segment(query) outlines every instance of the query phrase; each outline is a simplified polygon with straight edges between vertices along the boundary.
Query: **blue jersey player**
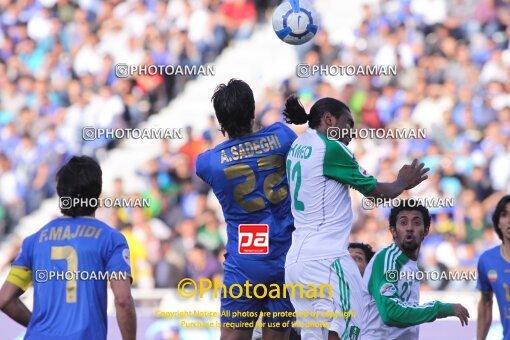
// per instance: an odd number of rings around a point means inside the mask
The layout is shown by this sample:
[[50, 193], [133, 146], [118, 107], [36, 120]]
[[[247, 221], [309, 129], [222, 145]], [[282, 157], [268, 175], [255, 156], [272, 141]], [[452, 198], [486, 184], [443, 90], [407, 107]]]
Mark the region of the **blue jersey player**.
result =
[[[57, 191], [60, 197], [61, 212], [64, 216], [53, 220], [34, 234], [26, 238], [17, 257], [14, 261], [7, 279], [0, 291], [0, 307], [9, 317], [28, 328], [24, 339], [106, 339], [107, 331], [107, 286], [109, 278], [114, 295], [118, 322], [123, 339], [136, 339], [136, 315], [130, 289], [131, 283], [128, 245], [123, 235], [102, 222], [93, 217], [97, 206], [96, 202], [101, 192], [102, 184], [102, 172], [98, 163], [91, 158], [83, 156], [73, 158], [57, 173]], [[31, 313], [18, 297], [33, 283], [34, 289], [34, 307]]]
[[480, 256], [478, 264], [478, 280], [477, 287], [481, 292], [481, 298], [478, 306], [477, 339], [481, 340], [485, 339], [489, 330], [492, 319], [492, 312], [493, 294], [495, 294], [499, 308], [501, 321], [503, 328], [503, 340], [510, 340], [510, 194], [502, 198], [498, 203], [492, 217], [494, 227], [497, 234], [502, 241], [502, 245], [493, 248], [486, 251]]
[[[217, 87], [212, 99], [215, 112], [223, 133], [228, 135], [229, 139], [214, 148], [199, 155], [196, 165], [196, 174], [211, 186], [222, 207], [227, 226], [228, 239], [224, 267], [224, 284], [228, 290], [233, 284], [244, 285], [248, 282], [252, 287], [258, 284], [266, 285], [269, 290], [271, 283], [283, 286], [285, 257], [291, 243], [291, 236], [294, 229], [285, 168], [285, 159], [296, 134], [282, 123], [276, 123], [256, 132], [252, 129], [255, 107], [253, 92], [244, 81], [232, 79], [226, 84], [222, 84]], [[277, 298], [261, 297], [262, 292], [234, 291], [234, 297], [222, 294], [221, 301], [222, 339], [251, 339], [254, 325], [261, 311], [265, 312], [263, 319], [263, 339], [287, 339], [291, 328], [282, 326], [292, 320], [293, 308], [288, 296]]]

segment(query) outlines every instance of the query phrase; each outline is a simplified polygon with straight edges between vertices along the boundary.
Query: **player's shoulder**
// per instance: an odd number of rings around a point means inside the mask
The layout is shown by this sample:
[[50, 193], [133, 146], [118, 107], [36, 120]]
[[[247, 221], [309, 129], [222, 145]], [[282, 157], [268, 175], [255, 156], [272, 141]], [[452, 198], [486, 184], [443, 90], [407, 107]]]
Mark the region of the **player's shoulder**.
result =
[[204, 151], [198, 155], [196, 161], [196, 165], [197, 169], [206, 165], [207, 164], [209, 159], [212, 152], [214, 152], [215, 148], [211, 149], [209, 149], [205, 151]]
[[278, 131], [292, 131], [287, 125], [281, 122], [276, 122], [263, 128], [259, 130], [259, 132], [263, 132]]
[[485, 251], [480, 255], [479, 260], [481, 262], [491, 262], [500, 258], [500, 245], [499, 245]]
[[310, 128], [308, 128], [305, 132], [301, 134], [295, 139], [293, 144], [308, 145], [312, 146], [315, 150], [315, 148], [321, 149], [319, 148], [325, 148], [326, 146], [325, 141], [321, 138], [321, 134], [314, 129]]
[[96, 226], [102, 228], [104, 233], [113, 237], [124, 237], [122, 233], [118, 230], [114, 228], [105, 222], [98, 219], [93, 218], [92, 220], [93, 220]]
[[345, 144], [340, 141], [330, 138], [318, 132], [317, 131], [317, 136], [321, 139], [324, 144], [327, 153], [329, 153], [337, 155], [346, 156], [354, 159], [354, 155], [352, 151]]
[[377, 251], [372, 258], [366, 268], [363, 278], [365, 289], [371, 290], [378, 289], [378, 285], [381, 281], [385, 279], [388, 272], [391, 271], [395, 271], [399, 269], [398, 262], [397, 260], [401, 253], [401, 250], [397, 247], [395, 243], [394, 243]]
[[297, 138], [297, 134], [290, 128], [285, 124], [281, 122], [276, 122], [264, 128], [263, 128], [256, 133], [256, 134], [260, 134], [273, 133], [284, 136], [287, 138], [291, 139], [293, 141]]
[[197, 163], [200, 159], [200, 161], [204, 161], [207, 158], [216, 150], [220, 149], [222, 145], [226, 143], [227, 142], [224, 142], [212, 148], [206, 150], [200, 153], [197, 157]]
[[118, 246], [123, 244], [127, 244], [127, 241], [123, 233], [122, 234], [119, 230], [112, 227], [106, 223], [98, 219], [94, 219], [95, 226], [102, 229], [101, 236], [99, 240], [102, 249], [112, 249]]
[[62, 219], [65, 217], [57, 217], [59, 218], [55, 218], [44, 225], [35, 232], [25, 238], [24, 243], [28, 244], [39, 238], [41, 232], [52, 227], [58, 226], [62, 225]]
[[35, 242], [38, 238], [38, 236], [40, 232], [40, 230], [27, 236], [23, 239], [22, 244], [22, 248], [27, 248], [32, 247]]
[[391, 270], [397, 270], [397, 260], [402, 253], [399, 247], [394, 243], [388, 246], [383, 248], [376, 253], [371, 260], [378, 269], [384, 272]]

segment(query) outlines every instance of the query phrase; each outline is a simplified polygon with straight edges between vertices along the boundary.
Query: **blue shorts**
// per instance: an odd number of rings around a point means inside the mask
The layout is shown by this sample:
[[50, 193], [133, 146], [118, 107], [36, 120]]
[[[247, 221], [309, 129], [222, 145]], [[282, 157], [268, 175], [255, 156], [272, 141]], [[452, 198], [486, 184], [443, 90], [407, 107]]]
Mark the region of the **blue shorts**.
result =
[[[260, 325], [277, 330], [285, 331], [290, 328], [282, 325], [290, 325], [294, 319], [294, 309], [287, 292], [284, 298], [285, 268], [285, 256], [275, 259], [261, 261], [247, 260], [237, 256], [227, 255], [224, 264], [224, 285], [231, 294], [221, 294], [221, 324], [229, 323], [229, 328], [251, 328], [250, 324], [256, 324], [261, 312], [263, 316]], [[266, 290], [260, 286], [255, 290], [257, 284], [266, 286]], [[250, 288], [246, 289], [246, 282], [250, 283]], [[279, 285], [280, 289], [276, 288], [274, 284]]]

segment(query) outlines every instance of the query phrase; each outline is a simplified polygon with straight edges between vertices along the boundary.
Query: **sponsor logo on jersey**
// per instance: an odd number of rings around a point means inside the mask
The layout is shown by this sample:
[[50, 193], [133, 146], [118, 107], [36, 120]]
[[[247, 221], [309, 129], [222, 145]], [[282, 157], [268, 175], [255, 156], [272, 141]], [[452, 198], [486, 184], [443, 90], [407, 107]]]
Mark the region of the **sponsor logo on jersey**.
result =
[[240, 254], [269, 254], [269, 226], [266, 224], [240, 224], [238, 228], [238, 245]]
[[380, 294], [384, 296], [391, 296], [395, 294], [397, 290], [394, 284], [386, 282], [382, 285], [380, 290]]
[[371, 175], [361, 166], [359, 166], [359, 171], [361, 174], [362, 175], [365, 177], [369, 177]]
[[352, 326], [350, 327], [349, 336], [349, 340], [357, 340], [359, 338], [360, 332], [360, 328], [356, 326]]
[[129, 265], [130, 265], [130, 252], [128, 248], [125, 248], [122, 253], [122, 256], [125, 262]]
[[487, 274], [488, 278], [490, 282], [495, 282], [497, 279], [497, 271], [495, 270], [489, 270]]

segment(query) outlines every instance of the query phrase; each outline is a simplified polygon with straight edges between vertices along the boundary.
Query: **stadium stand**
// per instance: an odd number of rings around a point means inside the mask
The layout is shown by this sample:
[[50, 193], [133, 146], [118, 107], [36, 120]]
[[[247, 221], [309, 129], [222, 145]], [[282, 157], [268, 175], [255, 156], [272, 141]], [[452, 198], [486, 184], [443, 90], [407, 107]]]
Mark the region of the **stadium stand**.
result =
[[[215, 85], [235, 76], [247, 81], [255, 90], [257, 106], [256, 123], [263, 127], [280, 120], [285, 96], [296, 91], [307, 108], [318, 98], [331, 95], [349, 104], [358, 126], [377, 128], [426, 128], [427, 139], [395, 140], [355, 140], [351, 146], [360, 164], [379, 179], [393, 179], [400, 165], [416, 156], [432, 169], [430, 178], [411, 193], [418, 196], [454, 197], [455, 207], [433, 210], [432, 230], [423, 247], [421, 263], [426, 267], [453, 270], [474, 269], [480, 253], [499, 242], [488, 217], [502, 192], [510, 192], [510, 83], [510, 5], [507, 1], [379, 0], [354, 9], [352, 30], [323, 10], [340, 2], [316, 1], [325, 27], [312, 42], [299, 47], [296, 53], [277, 41], [266, 40], [272, 34], [265, 18], [269, 3], [245, 0], [221, 1], [147, 1], [143, 2], [46, 0], [41, 2], [0, 0], [0, 233], [24, 235], [42, 225], [56, 210], [56, 199], [48, 200], [37, 210], [45, 198], [54, 197], [54, 173], [71, 154], [82, 153], [98, 156], [105, 170], [105, 191], [112, 196], [148, 197], [155, 203], [148, 209], [101, 210], [97, 216], [123, 231], [130, 243], [137, 288], [174, 288], [181, 277], [220, 277], [225, 234], [217, 204], [208, 195], [209, 189], [194, 176], [194, 161], [198, 153], [222, 140], [209, 100]], [[104, 141], [83, 142], [81, 128], [90, 125], [105, 127], [160, 126], [189, 127], [184, 141]], [[122, 80], [114, 76], [113, 65], [120, 62], [158, 64], [199, 64], [213, 61], [217, 67], [217, 77], [190, 79], [159, 76]], [[294, 65], [297, 60], [311, 64], [368, 64], [397, 65], [398, 77], [296, 77]], [[364, 210], [356, 204], [352, 240], [367, 242], [377, 250], [391, 242], [387, 224], [387, 209]], [[437, 290], [473, 290], [474, 282], [462, 283], [430, 282], [423, 288]], [[9, 237], [4, 246], [2, 269], [16, 255], [19, 237]], [[32, 213], [31, 228], [15, 229], [21, 218]], [[235, 69], [227, 67], [242, 59], [244, 65], [266, 64]], [[353, 196], [353, 202], [359, 202], [362, 196]], [[271, 53], [280, 53], [278, 58], [271, 58]]]

